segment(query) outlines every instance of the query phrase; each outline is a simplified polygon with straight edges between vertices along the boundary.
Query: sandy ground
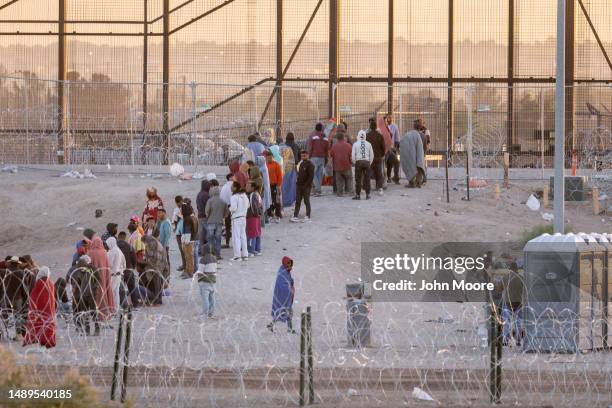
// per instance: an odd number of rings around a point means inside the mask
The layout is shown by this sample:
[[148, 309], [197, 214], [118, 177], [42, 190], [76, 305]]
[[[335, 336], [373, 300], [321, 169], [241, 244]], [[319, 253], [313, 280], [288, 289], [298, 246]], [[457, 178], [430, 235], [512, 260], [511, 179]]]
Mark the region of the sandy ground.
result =
[[[281, 327], [273, 335], [264, 328], [269, 319], [271, 296], [276, 272], [284, 255], [295, 258], [294, 277], [296, 281], [296, 315], [307, 306], [312, 306], [315, 367], [331, 367], [330, 384], [334, 383], [334, 369], [355, 368], [357, 388], [370, 382], [359, 379], [360, 370], [404, 367], [421, 369], [425, 386], [428, 369], [447, 370], [450, 376], [447, 383], [462, 394], [464, 385], [453, 382], [452, 375], [457, 369], [484, 369], [488, 363], [488, 353], [477, 333], [483, 312], [481, 304], [409, 303], [377, 303], [373, 305], [373, 343], [371, 349], [357, 350], [347, 348], [346, 340], [345, 284], [360, 279], [360, 246], [371, 242], [422, 241], [515, 241], [526, 228], [545, 222], [540, 212], [531, 211], [523, 204], [530, 194], [544, 184], [539, 173], [520, 173], [508, 189], [502, 189], [500, 202], [493, 199], [493, 185], [472, 192], [470, 201], [464, 201], [465, 191], [458, 180], [451, 183], [450, 205], [445, 202], [441, 170], [432, 170], [427, 187], [417, 190], [391, 185], [382, 198], [376, 195], [369, 202], [333, 197], [330, 186], [323, 197], [312, 199], [313, 211], [311, 224], [291, 224], [286, 217], [281, 223], [266, 226], [263, 238], [263, 256], [236, 263], [229, 262], [231, 250], [224, 250], [218, 281], [218, 321], [203, 320], [199, 315], [200, 301], [196, 284], [172, 272], [171, 293], [160, 309], [141, 309], [135, 313], [130, 364], [151, 369], [156, 367], [235, 370], [238, 379], [243, 369], [297, 367], [299, 363], [299, 336], [287, 334]], [[102, 234], [107, 222], [117, 222], [121, 228], [126, 226], [130, 216], [143, 212], [145, 187], [155, 184], [168, 209], [173, 207], [173, 196], [180, 194], [195, 199], [201, 181], [181, 181], [162, 174], [163, 169], [133, 171], [129, 168], [103, 174], [103, 169], [95, 170], [98, 179], [59, 178], [59, 170], [22, 169], [16, 174], [0, 173], [0, 206], [5, 212], [5, 221], [0, 226], [0, 255], [30, 253], [39, 265], [49, 265], [54, 277], [65, 276], [75, 245], [84, 228], [91, 227]], [[115, 330], [105, 329], [101, 338], [82, 338], [60, 321], [57, 348], [50, 351], [8, 344], [20, 356], [41, 363], [111, 367], [114, 353]], [[510, 349], [504, 356], [506, 370], [558, 371], [561, 379], [569, 371], [582, 373], [587, 382], [599, 374], [610, 382], [612, 363], [608, 353], [604, 360], [598, 353], [566, 357], [523, 355]], [[609, 217], [592, 216], [590, 205], [580, 203], [567, 205], [566, 218], [576, 231], [610, 232], [612, 223]], [[178, 250], [172, 241], [171, 262], [175, 268], [179, 260]], [[545, 392], [529, 403], [550, 402]], [[380, 394], [374, 405], [384, 406], [385, 394]], [[140, 377], [140, 394], [146, 388], [147, 380]], [[226, 396], [209, 397], [215, 406]], [[212, 169], [224, 181], [224, 169]], [[102, 218], [94, 218], [95, 209], [103, 209]], [[598, 389], [595, 400], [600, 402], [603, 389]], [[374, 381], [372, 392], [382, 392]], [[537, 393], [537, 375], [531, 392]], [[513, 389], [519, 400], [522, 388]], [[348, 391], [335, 389], [335, 397]], [[400, 397], [395, 403], [406, 405]], [[299, 326], [299, 315], [293, 322]]]

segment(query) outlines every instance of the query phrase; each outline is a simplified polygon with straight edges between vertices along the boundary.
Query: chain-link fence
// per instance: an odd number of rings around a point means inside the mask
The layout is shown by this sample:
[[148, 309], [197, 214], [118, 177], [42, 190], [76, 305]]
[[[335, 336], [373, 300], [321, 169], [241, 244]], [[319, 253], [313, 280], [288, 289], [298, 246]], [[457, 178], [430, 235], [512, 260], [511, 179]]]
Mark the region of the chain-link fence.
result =
[[[10, 261], [2, 272], [2, 346], [13, 352], [26, 377], [37, 384], [53, 384], [72, 367], [88, 378], [104, 396], [125, 386], [126, 398], [142, 406], [297, 406], [299, 401], [300, 329], [295, 316], [293, 332], [279, 321], [270, 332], [269, 290], [239, 278], [234, 280], [233, 294], [257, 291], [248, 314], [234, 314], [230, 291], [218, 290], [216, 306], [203, 306], [202, 273], [184, 281], [168, 274], [163, 248], [160, 259], [147, 243], [144, 259], [134, 270], [116, 271], [102, 266], [91, 248], [91, 258], [81, 257], [67, 273], [32, 269], [27, 262]], [[310, 299], [303, 305], [294, 305], [296, 314], [307, 305], [312, 309], [312, 362], [316, 403], [325, 406], [393, 406], [403, 404], [418, 406], [430, 398], [443, 406], [486, 406], [498, 397], [506, 405], [555, 406], [608, 406], [611, 402], [612, 363], [609, 357], [612, 332], [604, 333], [601, 329], [611, 327], [607, 313], [602, 312], [601, 300], [581, 294], [580, 310], [570, 306], [554, 309], [503, 302], [492, 309], [483, 303], [361, 303], [358, 308], [339, 296], [337, 301]], [[217, 272], [220, 280], [255, 272], [245, 264], [226, 272], [222, 269]], [[509, 273], [521, 281], [523, 275], [497, 265], [495, 271], [504, 280]], [[550, 353], [534, 352], [535, 339], [552, 348]], [[40, 343], [43, 349], [22, 348], [19, 341]], [[359, 324], [348, 323], [348, 315], [363, 314]], [[296, 277], [296, 285], [300, 288], [306, 278]], [[584, 307], [586, 299], [599, 305]], [[532, 289], [526, 288], [525, 300]]]
[[[95, 78], [90, 81], [78, 78], [62, 83], [25, 77], [0, 79], [0, 160], [4, 163], [33, 164], [55, 164], [61, 161], [73, 165], [160, 165], [166, 161], [192, 165], [219, 165], [240, 154], [248, 136], [255, 133], [272, 143], [291, 130], [298, 141], [306, 138], [316, 122], [327, 120], [327, 87], [316, 83], [284, 84], [282, 88], [282, 104], [277, 106], [277, 90], [273, 82], [248, 85], [182, 83], [170, 84], [112, 83], [106, 78]], [[554, 152], [554, 86], [476, 84], [450, 87], [434, 84], [397, 84], [393, 86], [393, 102], [388, 104], [389, 86], [383, 85], [343, 82], [337, 87], [339, 120], [348, 126], [349, 135], [354, 139], [359, 129], [368, 128], [368, 118], [387, 113], [390, 104], [401, 135], [411, 129], [414, 119], [422, 118], [431, 134], [428, 163], [432, 168], [444, 166], [443, 156], [448, 153], [452, 178], [464, 178], [463, 173], [469, 173], [472, 178], [501, 179], [504, 173], [504, 154], [508, 153], [508, 167], [515, 170], [510, 177], [541, 179], [549, 176]], [[567, 112], [566, 162], [569, 169], [573, 162], [578, 174], [590, 176], [594, 183], [606, 190], [611, 165], [612, 127], [612, 87], [605, 85], [577, 85], [567, 88], [574, 101], [574, 110]], [[166, 119], [163, 104], [166, 90], [171, 102]], [[63, 110], [57, 104], [59, 89], [66, 95]], [[278, 111], [282, 119], [277, 122]]]

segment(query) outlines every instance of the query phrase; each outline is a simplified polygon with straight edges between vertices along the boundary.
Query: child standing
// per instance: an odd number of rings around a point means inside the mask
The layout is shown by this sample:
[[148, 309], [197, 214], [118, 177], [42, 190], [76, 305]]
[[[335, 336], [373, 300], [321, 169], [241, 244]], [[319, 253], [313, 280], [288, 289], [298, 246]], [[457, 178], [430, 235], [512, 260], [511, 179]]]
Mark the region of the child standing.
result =
[[209, 318], [214, 318], [214, 313], [216, 300], [215, 289], [216, 282], [217, 260], [210, 245], [206, 245], [204, 248], [204, 256], [201, 258], [197, 273], [200, 292], [203, 304], [202, 307], [202, 315]]

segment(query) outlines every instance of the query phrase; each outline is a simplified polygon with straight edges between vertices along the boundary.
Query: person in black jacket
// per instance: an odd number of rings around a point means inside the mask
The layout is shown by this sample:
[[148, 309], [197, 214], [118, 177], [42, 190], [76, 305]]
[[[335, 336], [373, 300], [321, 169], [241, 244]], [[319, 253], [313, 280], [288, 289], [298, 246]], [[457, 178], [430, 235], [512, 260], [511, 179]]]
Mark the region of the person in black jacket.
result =
[[138, 274], [136, 272], [137, 259], [136, 254], [132, 246], [127, 241], [127, 234], [122, 230], [118, 235], [117, 245], [125, 257], [126, 263], [126, 269], [123, 274], [123, 281], [120, 287], [120, 300], [122, 307], [127, 307], [128, 303], [128, 297], [131, 301], [131, 304], [135, 307], [141, 306], [141, 301], [138, 290], [139, 280]]
[[306, 217], [304, 218], [304, 222], [310, 221], [311, 212], [310, 197], [314, 176], [315, 166], [309, 159], [309, 155], [307, 150], [303, 150], [301, 153], [301, 160], [297, 165], [296, 199], [294, 212], [294, 216], [291, 220], [291, 222], [301, 222], [298, 217], [300, 210], [302, 199], [306, 207]]
[[299, 163], [300, 159], [300, 153], [299, 155], [300, 150], [296, 143], [295, 142], [295, 138], [294, 133], [290, 132], [286, 135], [285, 144], [292, 149], [294, 157], [295, 162], [296, 166]]
[[374, 174], [376, 182], [376, 188], [379, 192], [379, 196], [383, 194], [383, 183], [384, 183], [382, 166], [385, 155], [385, 145], [384, 138], [381, 133], [377, 129], [376, 120], [372, 117], [370, 120], [369, 132], [367, 134], [366, 139], [372, 146], [374, 154], [374, 159], [371, 165], [371, 169]]
[[[28, 311], [29, 295], [32, 286], [29, 274], [23, 270], [23, 265], [18, 256], [12, 256], [6, 260], [6, 269], [0, 270], [0, 310], [1, 320], [0, 324], [4, 324], [4, 327], [8, 327], [10, 315], [14, 318], [17, 337], [13, 340], [20, 340], [18, 336], [25, 337]], [[2, 337], [2, 332], [0, 329], [0, 340]]]

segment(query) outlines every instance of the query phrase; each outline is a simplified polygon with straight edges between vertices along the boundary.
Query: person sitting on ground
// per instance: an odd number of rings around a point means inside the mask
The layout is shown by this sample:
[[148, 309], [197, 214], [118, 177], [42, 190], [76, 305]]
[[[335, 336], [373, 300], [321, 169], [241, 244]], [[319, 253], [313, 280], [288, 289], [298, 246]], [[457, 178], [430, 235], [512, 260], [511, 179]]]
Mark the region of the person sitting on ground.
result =
[[210, 246], [206, 246], [204, 250], [204, 255], [201, 259], [197, 273], [199, 289], [202, 300], [202, 317], [214, 318], [214, 314], [216, 302], [216, 292], [215, 288], [216, 284], [217, 261], [211, 250]]
[[274, 331], [274, 323], [279, 322], [287, 322], [287, 329], [289, 333], [295, 333], [292, 326], [293, 308], [293, 304], [295, 296], [294, 278], [290, 275], [293, 268], [293, 260], [286, 256], [282, 258], [282, 264], [278, 271], [275, 283], [272, 306], [272, 322], [266, 326], [270, 331]]

